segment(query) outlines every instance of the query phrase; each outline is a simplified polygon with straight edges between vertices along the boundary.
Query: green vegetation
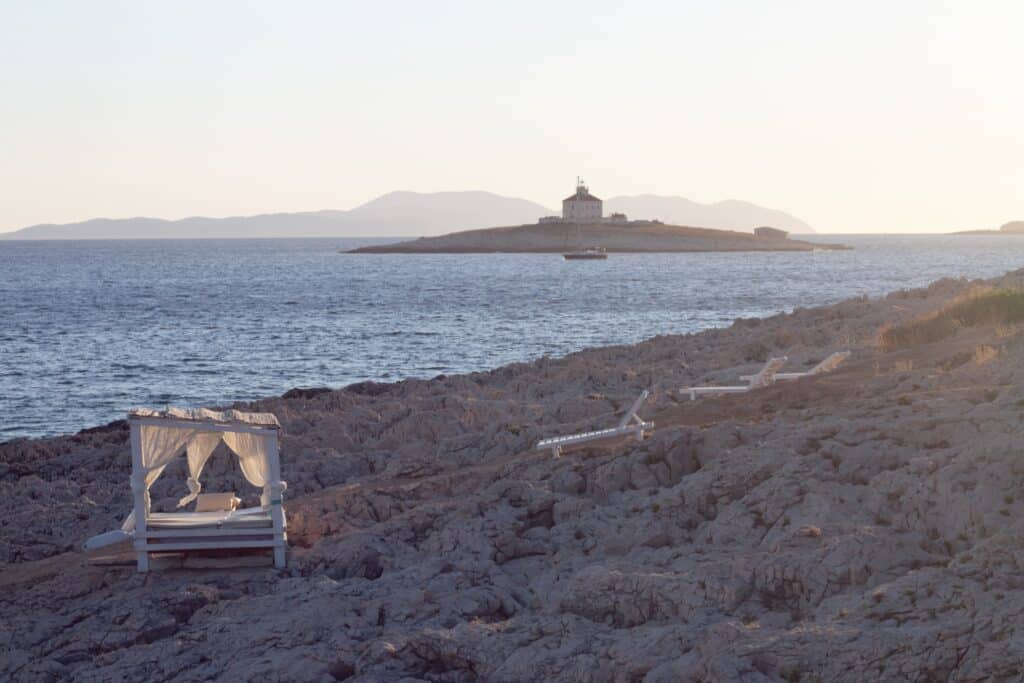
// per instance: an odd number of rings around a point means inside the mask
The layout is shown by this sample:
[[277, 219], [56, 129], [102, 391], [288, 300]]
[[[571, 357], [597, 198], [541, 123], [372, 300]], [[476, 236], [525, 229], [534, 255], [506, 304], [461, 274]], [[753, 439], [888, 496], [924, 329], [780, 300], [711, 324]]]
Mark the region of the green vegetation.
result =
[[792, 666], [784, 667], [779, 670], [779, 674], [781, 678], [789, 683], [799, 683], [803, 676], [804, 671], [799, 665], [793, 665]]
[[881, 333], [880, 346], [888, 352], [943, 340], [955, 334], [959, 328], [991, 324], [1024, 322], [1024, 291], [998, 289], [973, 293], [952, 303], [935, 313], [904, 325], [888, 328]]

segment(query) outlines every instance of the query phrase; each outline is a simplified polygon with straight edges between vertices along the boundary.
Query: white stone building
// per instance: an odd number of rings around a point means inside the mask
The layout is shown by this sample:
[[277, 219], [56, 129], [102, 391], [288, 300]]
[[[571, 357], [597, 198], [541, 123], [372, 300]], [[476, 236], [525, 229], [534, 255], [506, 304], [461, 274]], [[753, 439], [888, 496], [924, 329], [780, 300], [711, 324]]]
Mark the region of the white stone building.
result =
[[603, 205], [601, 200], [590, 193], [588, 187], [579, 179], [575, 193], [562, 201], [562, 219], [567, 222], [582, 223], [599, 223], [602, 219]]

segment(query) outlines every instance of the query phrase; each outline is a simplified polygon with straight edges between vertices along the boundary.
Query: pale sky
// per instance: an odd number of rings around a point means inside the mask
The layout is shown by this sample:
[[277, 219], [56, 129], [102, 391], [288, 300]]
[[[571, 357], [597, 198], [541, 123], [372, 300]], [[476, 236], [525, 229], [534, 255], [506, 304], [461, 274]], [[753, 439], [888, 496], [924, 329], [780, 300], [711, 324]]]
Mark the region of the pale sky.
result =
[[556, 206], [582, 174], [599, 197], [645, 193], [680, 195], [704, 203], [735, 197], [792, 213], [822, 232], [930, 232], [992, 227], [1024, 216], [1024, 53], [1021, 46], [1024, 6], [1019, 0], [958, 2], [904, 1], [538, 2], [195, 2], [3, 0], [0, 4], [0, 232], [44, 222], [69, 222], [96, 217], [227, 215], [353, 207], [391, 190], [485, 190]]

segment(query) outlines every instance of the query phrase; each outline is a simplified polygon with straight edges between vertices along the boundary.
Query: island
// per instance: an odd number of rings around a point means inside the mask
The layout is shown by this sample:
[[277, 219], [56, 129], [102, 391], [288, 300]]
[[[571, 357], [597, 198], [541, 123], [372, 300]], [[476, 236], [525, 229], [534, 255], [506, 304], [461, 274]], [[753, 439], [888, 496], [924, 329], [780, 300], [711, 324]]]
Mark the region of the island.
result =
[[535, 223], [512, 226], [466, 230], [383, 245], [360, 247], [346, 253], [561, 253], [586, 249], [602, 252], [699, 252], [722, 251], [804, 251], [846, 249], [844, 245], [822, 244], [790, 239], [787, 231], [767, 226], [758, 227], [751, 233], [702, 227], [688, 227], [666, 224], [659, 220], [630, 220], [624, 213], [616, 212], [604, 217], [602, 200], [592, 194], [581, 178], [577, 178], [576, 191], [562, 201], [562, 215], [540, 217]]
[[987, 229], [969, 230], [958, 231], [951, 234], [962, 235], [1020, 235], [1024, 234], [1024, 221], [1019, 220], [1006, 223], [996, 230]]
[[820, 243], [791, 239], [781, 231], [770, 232], [759, 229], [760, 234], [726, 230], [669, 225], [653, 221], [632, 221], [621, 223], [585, 223], [553, 222], [470, 230], [382, 245], [360, 247], [346, 253], [398, 253], [417, 254], [440, 253], [559, 253], [582, 248], [599, 248], [609, 252], [803, 251], [849, 249], [844, 245]]

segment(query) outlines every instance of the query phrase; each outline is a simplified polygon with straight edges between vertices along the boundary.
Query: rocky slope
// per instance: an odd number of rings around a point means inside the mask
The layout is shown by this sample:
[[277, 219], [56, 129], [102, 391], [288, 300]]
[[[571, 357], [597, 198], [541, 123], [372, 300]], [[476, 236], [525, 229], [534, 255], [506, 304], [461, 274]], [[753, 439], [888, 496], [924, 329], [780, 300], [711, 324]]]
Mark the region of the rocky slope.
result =
[[535, 224], [464, 231], [400, 242], [354, 249], [351, 253], [428, 253], [561, 252], [587, 247], [601, 247], [610, 252], [693, 252], [716, 251], [810, 251], [816, 249], [845, 248], [839, 245], [809, 242], [793, 239], [770, 239], [736, 231], [676, 226], [657, 223], [634, 222], [627, 224], [605, 224], [583, 225], [556, 223]]
[[[885, 353], [877, 347], [883, 329], [937, 309], [969, 289], [968, 282], [945, 280], [927, 288], [733, 324], [730, 328], [606, 348], [463, 376], [302, 392], [248, 406], [276, 414], [284, 426], [283, 452], [292, 547], [287, 571], [266, 568], [172, 569], [139, 576], [131, 565], [97, 565], [76, 549], [85, 537], [115, 527], [129, 508], [127, 432], [121, 423], [69, 437], [0, 444], [0, 680], [499, 681], [705, 681], [1020, 680], [1024, 671], [1024, 459], [1020, 456], [1024, 338], [1018, 325], [964, 327], [951, 339]], [[854, 350], [851, 359], [834, 374], [694, 403], [681, 400], [677, 388], [697, 382], [730, 383], [770, 355], [789, 354], [788, 368], [806, 367], [840, 347]], [[539, 437], [607, 425], [645, 387], [654, 392], [642, 415], [658, 424], [649, 440], [571, 452], [559, 459], [530, 450]], [[252, 497], [228, 456], [218, 453], [204, 475], [205, 491], [234, 490]], [[155, 507], [169, 507], [185, 491], [180, 462], [153, 487]], [[1004, 277], [999, 284], [1024, 288], [1023, 271]]]

